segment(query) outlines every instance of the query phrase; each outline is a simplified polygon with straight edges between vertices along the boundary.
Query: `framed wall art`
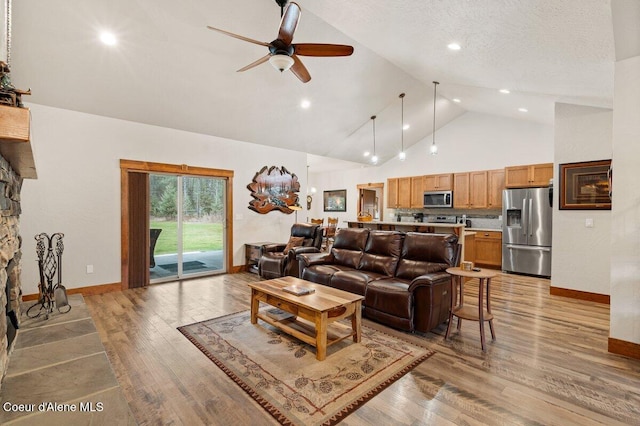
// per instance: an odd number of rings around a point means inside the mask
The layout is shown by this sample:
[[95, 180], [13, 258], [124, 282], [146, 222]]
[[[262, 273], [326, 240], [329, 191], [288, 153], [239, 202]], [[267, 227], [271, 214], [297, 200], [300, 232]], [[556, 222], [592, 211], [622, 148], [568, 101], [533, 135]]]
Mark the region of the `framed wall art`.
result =
[[610, 185], [610, 174], [611, 160], [602, 160], [595, 161], [559, 164], [560, 200], [560, 210], [592, 210], [596, 209], [601, 210], [611, 210]]
[[324, 191], [324, 212], [346, 212], [346, 189], [344, 190], [340, 190]]
[[277, 210], [287, 214], [293, 213], [294, 209], [289, 208], [292, 206], [299, 206], [298, 195], [300, 188], [297, 176], [289, 171], [284, 167], [271, 166], [271, 167], [264, 166], [261, 170], [256, 173], [251, 183], [247, 185], [253, 199], [250, 202], [248, 208], [258, 213], [263, 214], [267, 213], [273, 210]]

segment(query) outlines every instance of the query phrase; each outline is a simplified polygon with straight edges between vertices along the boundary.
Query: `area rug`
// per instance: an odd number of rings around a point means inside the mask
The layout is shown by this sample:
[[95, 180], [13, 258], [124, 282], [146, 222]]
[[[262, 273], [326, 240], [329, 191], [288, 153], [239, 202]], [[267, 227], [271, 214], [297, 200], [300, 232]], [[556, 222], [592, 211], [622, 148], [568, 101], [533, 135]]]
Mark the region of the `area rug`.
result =
[[283, 425], [330, 425], [335, 424], [434, 353], [428, 349], [413, 344], [388, 334], [362, 326], [362, 343], [355, 343], [349, 338], [328, 347], [326, 360], [317, 362], [314, 348], [284, 333], [260, 320], [257, 325], [250, 324], [250, 311], [244, 311], [177, 328], [234, 381]]
[[[202, 269], [206, 268], [205, 263], [198, 261], [188, 261], [183, 263], [183, 271], [188, 271], [193, 270]], [[170, 264], [158, 265], [162, 268], [171, 272], [177, 272], [178, 267], [178, 263], [172, 263]]]

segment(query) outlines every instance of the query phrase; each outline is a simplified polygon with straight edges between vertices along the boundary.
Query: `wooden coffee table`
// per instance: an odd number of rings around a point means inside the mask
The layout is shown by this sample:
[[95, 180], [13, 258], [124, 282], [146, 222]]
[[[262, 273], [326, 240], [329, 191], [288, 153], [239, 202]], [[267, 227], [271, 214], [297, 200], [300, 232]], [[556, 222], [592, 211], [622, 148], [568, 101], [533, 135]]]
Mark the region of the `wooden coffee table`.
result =
[[[363, 296], [358, 295], [330, 287], [288, 276], [249, 284], [251, 291], [251, 324], [257, 324], [258, 318], [280, 329], [286, 333], [316, 347], [316, 357], [320, 362], [326, 358], [327, 347], [338, 342], [350, 337], [358, 344], [361, 340], [361, 309]], [[293, 315], [288, 318], [278, 319], [259, 311], [260, 301]], [[299, 296], [283, 291], [282, 287], [296, 285], [300, 287], [311, 287], [315, 289], [315, 293]], [[351, 317], [351, 327], [336, 321]]]

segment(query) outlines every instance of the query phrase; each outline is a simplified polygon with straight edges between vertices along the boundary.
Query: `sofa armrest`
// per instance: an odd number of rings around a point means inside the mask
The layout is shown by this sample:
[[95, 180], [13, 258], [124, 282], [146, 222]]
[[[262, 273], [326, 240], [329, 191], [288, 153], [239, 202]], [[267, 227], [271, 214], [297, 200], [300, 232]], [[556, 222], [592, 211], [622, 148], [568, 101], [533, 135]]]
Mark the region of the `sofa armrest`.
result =
[[272, 252], [283, 252], [286, 247], [287, 244], [267, 244], [262, 246], [262, 251], [263, 253]]
[[328, 252], [320, 252], [316, 253], [302, 253], [297, 256], [298, 261], [301, 262], [301, 266], [307, 267], [319, 264], [332, 263], [334, 259], [332, 253]]
[[314, 247], [307, 247], [301, 246], [299, 247], [294, 247], [290, 249], [288, 253], [286, 253], [287, 256], [289, 260], [289, 262], [295, 262], [297, 259], [299, 254], [308, 253], [318, 253], [321, 251], [320, 250]]
[[419, 276], [412, 280], [407, 291], [411, 292], [415, 291], [418, 287], [425, 286], [431, 286], [435, 284], [440, 283], [443, 281], [451, 281], [451, 275], [444, 271], [436, 272]]

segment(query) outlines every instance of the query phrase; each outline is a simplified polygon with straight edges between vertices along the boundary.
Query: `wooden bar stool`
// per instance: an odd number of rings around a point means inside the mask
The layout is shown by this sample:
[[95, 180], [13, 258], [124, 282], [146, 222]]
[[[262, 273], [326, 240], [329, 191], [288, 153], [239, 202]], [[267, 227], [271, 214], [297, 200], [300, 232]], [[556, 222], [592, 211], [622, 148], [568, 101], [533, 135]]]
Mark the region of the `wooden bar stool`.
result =
[[[482, 352], [486, 352], [484, 322], [488, 320], [493, 342], [496, 340], [493, 324], [493, 314], [491, 313], [490, 294], [490, 287], [491, 279], [497, 275], [495, 271], [484, 269], [480, 269], [480, 271], [467, 271], [460, 269], [460, 267], [447, 268], [446, 272], [452, 275], [452, 284], [451, 307], [449, 317], [449, 321], [445, 337], [445, 341], [449, 337], [454, 315], [458, 318], [457, 330], [461, 329], [462, 319], [475, 321], [479, 321]], [[464, 278], [476, 278], [479, 280], [478, 303], [478, 308], [464, 305]], [[486, 284], [486, 311], [484, 308], [484, 288]]]

